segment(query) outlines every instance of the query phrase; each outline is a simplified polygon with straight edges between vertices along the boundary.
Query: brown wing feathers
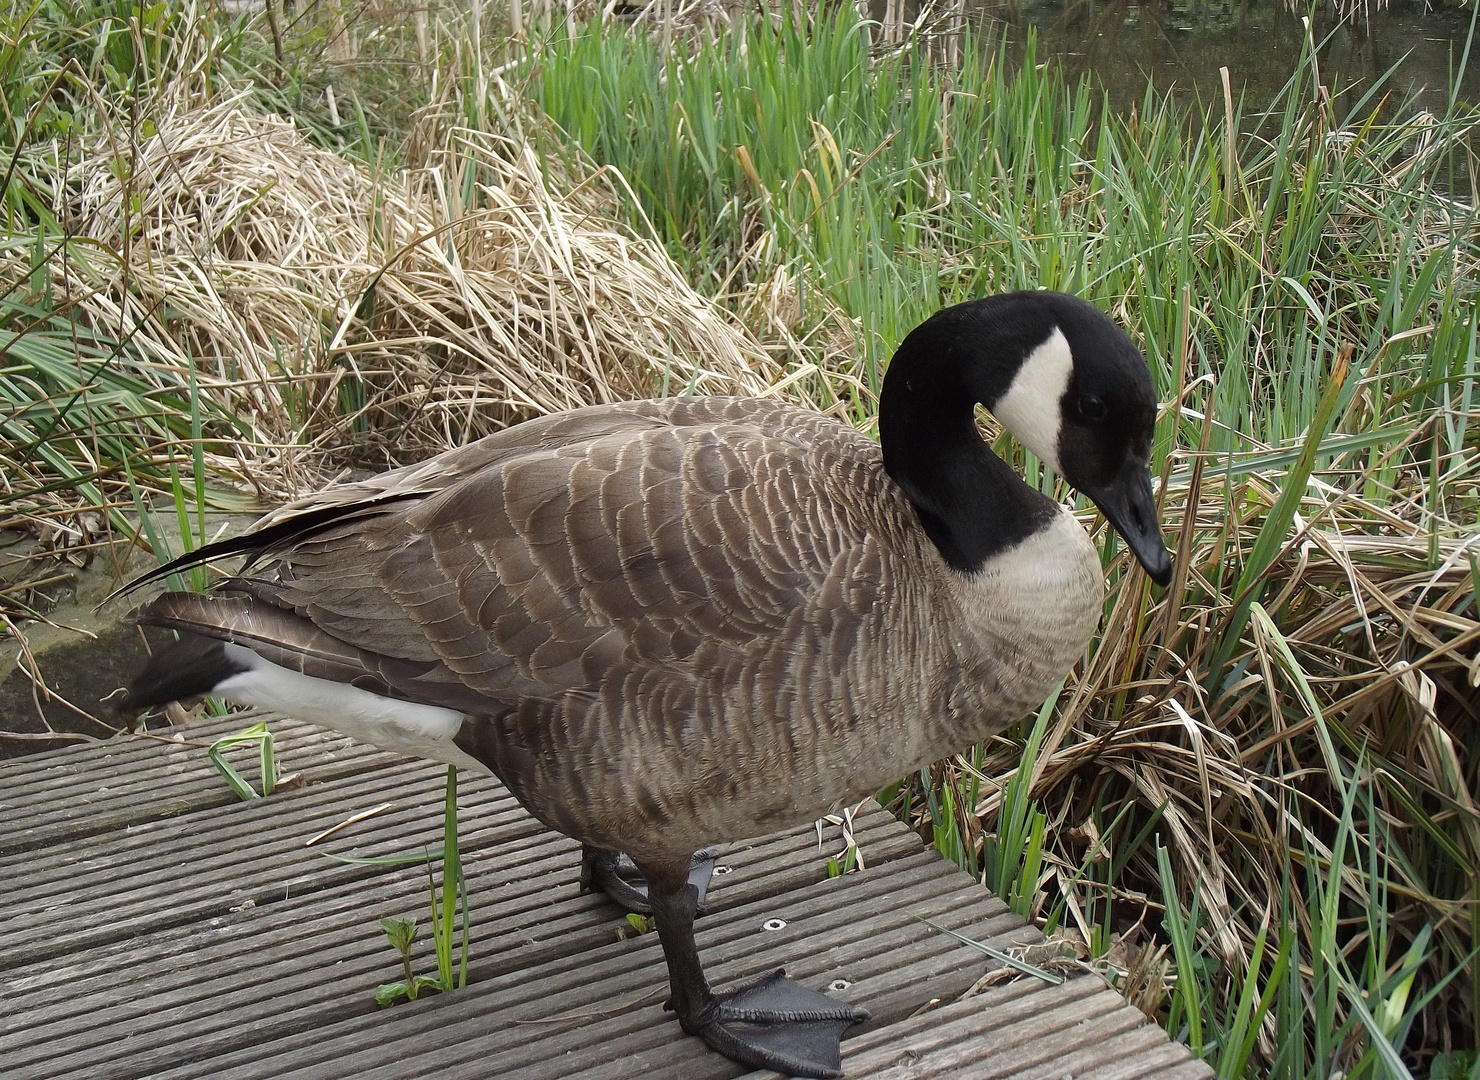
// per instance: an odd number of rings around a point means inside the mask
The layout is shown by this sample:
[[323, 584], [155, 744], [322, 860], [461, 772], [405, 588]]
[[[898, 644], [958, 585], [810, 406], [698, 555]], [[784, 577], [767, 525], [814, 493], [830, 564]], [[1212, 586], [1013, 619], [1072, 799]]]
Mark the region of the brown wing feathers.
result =
[[[423, 683], [430, 687], [450, 680], [437, 678], [440, 661], [421, 662], [379, 655], [351, 645], [267, 599], [273, 590], [269, 583], [230, 578], [214, 594], [165, 593], [136, 614], [137, 621], [246, 646], [271, 663], [318, 678], [355, 685], [386, 696], [416, 698], [431, 704], [446, 704], [433, 692], [414, 695], [405, 693], [400, 686]], [[142, 695], [131, 691], [131, 699]]]
[[162, 580], [177, 572], [217, 560], [245, 554], [248, 558], [242, 569], [246, 570], [265, 557], [312, 536], [318, 531], [376, 513], [382, 505], [407, 498], [399, 493], [346, 506], [332, 506], [309, 509], [291, 518], [258, 527], [246, 534], [209, 544], [183, 554], [132, 580], [114, 595], [128, 593], [150, 583]]
[[[258, 562], [252, 578], [224, 582], [216, 598], [165, 596], [139, 613], [143, 621], [241, 641], [275, 664], [399, 697], [453, 708], [485, 719], [467, 732], [467, 748], [499, 771], [546, 820], [561, 811], [533, 790], [579, 781], [613, 801], [617, 786], [654, 783], [646, 804], [694, 816], [719, 754], [740, 754], [760, 767], [776, 749], [752, 738], [757, 710], [772, 714], [808, 694], [825, 705], [884, 576], [871, 525], [847, 518], [861, 488], [865, 504], [885, 499], [875, 445], [843, 426], [775, 403], [718, 399], [637, 403], [533, 422], [417, 466], [268, 518], [266, 529], [231, 545]], [[606, 796], [590, 761], [611, 760]], [[785, 736], [788, 742], [811, 738], [804, 718]], [[896, 506], [873, 520], [899, 520]]]

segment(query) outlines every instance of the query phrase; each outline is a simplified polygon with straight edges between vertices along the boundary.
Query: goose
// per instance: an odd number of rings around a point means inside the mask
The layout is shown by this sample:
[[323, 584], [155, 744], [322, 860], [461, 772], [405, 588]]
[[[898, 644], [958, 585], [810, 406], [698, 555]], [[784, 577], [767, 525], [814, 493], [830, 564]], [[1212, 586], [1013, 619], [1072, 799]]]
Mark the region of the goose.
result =
[[269, 514], [251, 533], [203, 547], [131, 583], [130, 588], [205, 561], [244, 554], [245, 566], [204, 593], [166, 592], [134, 613], [137, 622], [180, 631], [126, 690], [126, 712], [202, 693], [293, 715], [381, 747], [496, 775], [539, 821], [583, 843], [583, 880], [654, 916], [680, 1027], [738, 1063], [809, 1077], [840, 1076], [842, 1032], [868, 1014], [772, 973], [719, 994], [705, 980], [693, 934], [706, 846], [802, 825], [1005, 728], [1037, 706], [1084, 652], [1098, 622], [1105, 580], [1094, 543], [1069, 511], [1028, 485], [982, 441], [973, 410], [982, 404], [1030, 451], [1097, 505], [1153, 580], [1165, 586], [1172, 567], [1157, 521], [1148, 465], [1157, 403], [1145, 359], [1105, 313], [1073, 295], [1031, 290], [943, 308], [907, 335], [890, 362], [879, 399], [877, 443], [848, 425], [776, 399], [681, 397], [596, 406], [530, 420], [417, 464], [306, 497]]

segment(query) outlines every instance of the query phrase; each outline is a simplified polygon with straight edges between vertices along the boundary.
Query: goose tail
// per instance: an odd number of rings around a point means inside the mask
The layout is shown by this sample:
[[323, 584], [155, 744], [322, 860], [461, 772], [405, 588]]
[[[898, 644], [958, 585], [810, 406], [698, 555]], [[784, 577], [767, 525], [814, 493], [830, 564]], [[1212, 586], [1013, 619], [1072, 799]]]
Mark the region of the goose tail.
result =
[[163, 594], [130, 615], [133, 622], [176, 630], [182, 637], [153, 655], [139, 676], [130, 684], [118, 705], [125, 714], [175, 700], [212, 693], [224, 682], [255, 668], [257, 657], [300, 674], [347, 683], [367, 676], [363, 653], [331, 637], [300, 616], [249, 595], [172, 592]]
[[118, 702], [119, 713], [126, 716], [177, 700], [211, 694], [221, 683], [248, 670], [246, 665], [228, 655], [225, 641], [187, 632], [151, 656], [142, 672], [131, 682]]

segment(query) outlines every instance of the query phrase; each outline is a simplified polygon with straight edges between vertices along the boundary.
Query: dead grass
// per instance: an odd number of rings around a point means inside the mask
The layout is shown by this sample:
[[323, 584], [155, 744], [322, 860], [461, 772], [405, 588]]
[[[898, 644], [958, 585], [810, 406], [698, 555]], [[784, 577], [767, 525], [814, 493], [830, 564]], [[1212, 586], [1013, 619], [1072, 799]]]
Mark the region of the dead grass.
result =
[[[602, 174], [549, 177], [521, 140], [452, 127], [420, 168], [382, 177], [309, 143], [290, 121], [248, 114], [239, 94], [201, 107], [181, 100], [162, 109], [136, 141], [111, 139], [73, 165], [66, 180], [72, 203], [56, 210], [87, 243], [87, 262], [54, 260], [51, 287], [70, 304], [77, 322], [128, 340], [142, 373], [174, 376], [193, 367], [209, 412], [239, 420], [242, 436], [212, 446], [212, 472], [249, 485], [265, 501], [291, 494], [346, 463], [380, 465], [421, 457], [535, 414], [670, 391], [763, 394], [779, 372], [759, 343], [688, 285], [663, 250], [614, 224], [613, 191]], [[14, 252], [0, 273], [21, 279], [23, 252]]]
[[[1098, 963], [1147, 1014], [1165, 1015], [1165, 995], [1175, 984], [1163, 955], [1116, 944], [1161, 925], [1164, 902], [1153, 854], [1133, 847], [1130, 827], [1105, 828], [1129, 803], [1134, 825], [1157, 815], [1179, 881], [1206, 913], [1198, 936], [1220, 969], [1244, 980], [1259, 929], [1276, 934], [1284, 901], [1307, 888], [1284, 877], [1350, 860], [1331, 849], [1352, 784], [1370, 789], [1379, 819], [1361, 845], [1372, 861], [1349, 861], [1340, 874], [1340, 950], [1358, 971], [1371, 946], [1361, 906], [1378, 902], [1408, 934], [1430, 924], [1447, 960], [1420, 972], [1414, 997], [1444, 977], [1472, 948], [1476, 902], [1474, 867], [1480, 864], [1480, 813], [1469, 785], [1472, 733], [1480, 719], [1480, 626], [1474, 604], [1480, 533], [1424, 505], [1422, 477], [1409, 470], [1393, 490], [1370, 492], [1371, 466], [1355, 454], [1313, 477], [1281, 554], [1257, 585], [1271, 619], [1250, 619], [1220, 681], [1210, 680], [1211, 654], [1229, 633], [1238, 601], [1232, 585], [1279, 493], [1279, 477], [1267, 471], [1226, 480], [1227, 457], [1180, 451], [1163, 498], [1163, 529], [1179, 544], [1174, 585], [1155, 596], [1121, 551], [1098, 642], [1071, 680], [1032, 768], [1031, 796], [1050, 813], [1049, 854], [1033, 910], [1040, 919], [1057, 903], [1070, 941], [1101, 943]], [[974, 778], [984, 796], [959, 822], [975, 843], [996, 824], [1006, 786], [1021, 766], [1022, 742], [1004, 739], [973, 764], [960, 758], [950, 768], [959, 787]], [[1459, 985], [1421, 1012], [1410, 1045], [1440, 1049], [1467, 1045], [1473, 1026], [1471, 989]], [[1273, 1018], [1267, 1016], [1256, 1059], [1274, 1061]], [[1322, 931], [1298, 905], [1293, 912], [1309, 941]], [[1475, 476], [1475, 451], [1455, 468]], [[1129, 861], [1113, 876], [1107, 868], [1121, 856]]]

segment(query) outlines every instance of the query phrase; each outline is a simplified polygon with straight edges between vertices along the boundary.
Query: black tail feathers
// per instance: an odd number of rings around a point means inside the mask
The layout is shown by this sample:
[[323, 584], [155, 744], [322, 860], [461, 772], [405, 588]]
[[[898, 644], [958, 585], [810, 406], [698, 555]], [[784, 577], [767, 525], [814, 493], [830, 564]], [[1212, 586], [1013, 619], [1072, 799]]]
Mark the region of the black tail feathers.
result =
[[140, 675], [130, 684], [118, 705], [121, 714], [134, 714], [150, 707], [185, 698], [207, 694], [225, 679], [249, 669], [227, 656], [223, 641], [183, 632], [180, 638], [152, 655]]

